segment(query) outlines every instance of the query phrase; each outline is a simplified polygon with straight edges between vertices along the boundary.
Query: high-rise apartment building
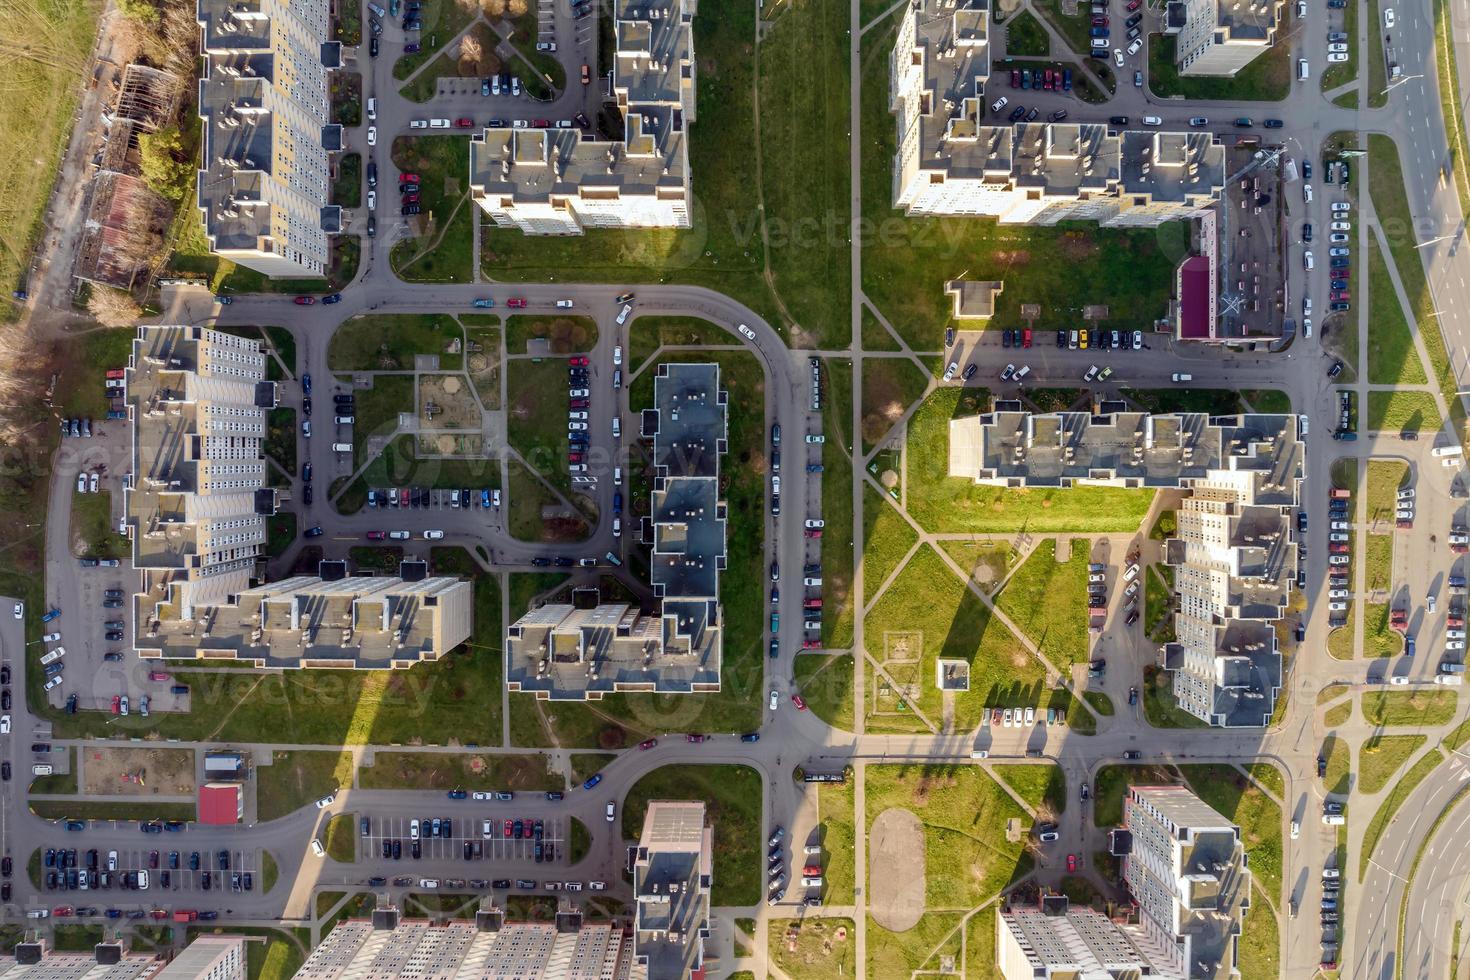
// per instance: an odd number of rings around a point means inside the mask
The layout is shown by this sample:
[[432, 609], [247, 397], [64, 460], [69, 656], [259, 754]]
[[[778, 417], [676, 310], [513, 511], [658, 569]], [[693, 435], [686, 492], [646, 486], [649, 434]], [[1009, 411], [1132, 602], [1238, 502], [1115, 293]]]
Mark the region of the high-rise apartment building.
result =
[[1004, 980], [1117, 980], [1148, 977], [1157, 980], [1185, 980], [1177, 972], [1157, 966], [1164, 958], [1137, 926], [1117, 923], [1088, 907], [1072, 908], [1065, 896], [1043, 896], [1036, 907], [1004, 908], [997, 916], [996, 961]]
[[649, 803], [637, 848], [633, 869], [636, 908], [634, 924], [636, 956], [648, 969], [649, 977], [689, 978], [704, 975], [704, 939], [708, 937], [713, 848], [711, 827], [705, 823], [705, 803], [696, 801], [654, 801]]
[[1276, 33], [1280, 25], [1283, 0], [1171, 0], [1165, 6], [1164, 33], [1175, 38], [1174, 62], [1181, 76], [1217, 76], [1232, 77], [1269, 49], [1276, 42]]
[[342, 562], [322, 563], [322, 574], [294, 576], [277, 582], [256, 582], [267, 534], [266, 519], [276, 511], [276, 491], [268, 486], [262, 445], [267, 433], [266, 412], [276, 404], [276, 384], [266, 379], [265, 355], [258, 341], [202, 327], [147, 326], [139, 328], [127, 377], [127, 400], [133, 439], [131, 469], [125, 491], [124, 526], [131, 540], [133, 565], [142, 579], [132, 607], [133, 644], [142, 658], [212, 657], [248, 661], [258, 666], [392, 668], [439, 657], [469, 637], [472, 627], [472, 585], [454, 577], [430, 576], [422, 562], [403, 562], [398, 576], [349, 576]]
[[915, 0], [904, 15], [890, 60], [890, 106], [898, 133], [893, 176], [893, 204], [913, 215], [967, 215], [996, 217], [1000, 222], [1049, 225], [1066, 220], [1096, 221], [1106, 226], [1151, 226], [1200, 213], [1218, 199], [1225, 181], [1224, 150], [1210, 133], [1143, 130], [1117, 133], [1100, 123], [986, 123], [990, 73], [989, 0]]
[[156, 980], [246, 980], [247, 972], [246, 940], [240, 936], [219, 935], [201, 935], [196, 938], [158, 973]]
[[626, 126], [623, 140], [604, 141], [587, 138], [588, 120], [565, 120], [546, 128], [488, 128], [470, 144], [469, 180], [472, 197], [498, 225], [533, 234], [581, 235], [586, 228], [689, 228], [692, 203], [688, 140], [696, 112], [696, 70], [692, 26], [697, 0], [615, 0], [612, 90]]
[[325, 276], [331, 262], [331, 235], [341, 230], [341, 208], [330, 203], [332, 180], [330, 155], [342, 148], [342, 128], [330, 121], [329, 72], [340, 66], [340, 44], [332, 40], [330, 0], [197, 0], [203, 67], [197, 99], [203, 130], [202, 158], [197, 179], [197, 202], [212, 253], [272, 277]]

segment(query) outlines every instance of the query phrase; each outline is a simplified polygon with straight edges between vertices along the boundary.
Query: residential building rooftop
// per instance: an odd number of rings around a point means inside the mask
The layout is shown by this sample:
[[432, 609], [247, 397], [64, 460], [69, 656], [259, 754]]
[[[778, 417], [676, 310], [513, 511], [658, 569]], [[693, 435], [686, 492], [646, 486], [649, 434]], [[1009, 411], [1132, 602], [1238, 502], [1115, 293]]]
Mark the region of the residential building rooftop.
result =
[[646, 963], [650, 977], [688, 978], [704, 968], [704, 941], [708, 936], [713, 853], [712, 828], [705, 823], [705, 803], [697, 801], [652, 801], [647, 810], [633, 865], [633, 886], [636, 906], [634, 928], [638, 959]]

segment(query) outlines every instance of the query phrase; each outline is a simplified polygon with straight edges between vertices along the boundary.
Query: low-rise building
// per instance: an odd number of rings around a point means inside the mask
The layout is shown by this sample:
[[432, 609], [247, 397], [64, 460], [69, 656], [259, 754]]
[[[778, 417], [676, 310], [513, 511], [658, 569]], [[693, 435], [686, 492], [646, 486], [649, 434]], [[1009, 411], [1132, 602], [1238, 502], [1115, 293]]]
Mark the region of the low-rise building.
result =
[[586, 228], [690, 227], [692, 205], [688, 142], [696, 111], [695, 87], [696, 73], [692, 26], [697, 0], [615, 0], [612, 90], [624, 120], [624, 139], [601, 142], [569, 119], [545, 128], [488, 128], [470, 144], [469, 180], [472, 199], [499, 225], [532, 234], [581, 234]]
[[326, 276], [331, 262], [331, 236], [341, 231], [341, 207], [331, 204], [332, 154], [343, 149], [342, 127], [331, 122], [329, 73], [341, 64], [341, 44], [332, 40], [330, 0], [196, 0], [204, 68], [198, 86], [198, 110], [202, 121], [203, 149], [197, 180], [197, 202], [212, 253], [272, 277]]
[[651, 538], [650, 579], [656, 608], [649, 612], [632, 602], [549, 603], [526, 613], [508, 627], [506, 643], [507, 684], [511, 691], [528, 691], [545, 700], [596, 700], [613, 691], [676, 693], [714, 692], [720, 689], [723, 631], [718, 581], [727, 559], [725, 504], [719, 496], [720, 458], [728, 451], [727, 392], [721, 390], [718, 364], [664, 364], [658, 366], [654, 384], [654, 408], [644, 413], [644, 435], [653, 439], [651, 512], [646, 533]]
[[1272, 624], [1285, 614], [1299, 561], [1294, 524], [1306, 459], [1296, 416], [1260, 414], [1213, 418], [1199, 413], [1158, 414], [1116, 410], [1095, 414], [1072, 412], [1038, 415], [1018, 410], [999, 410], [950, 422], [949, 475], [1007, 488], [1103, 485], [1130, 488], [1176, 488], [1188, 490], [1176, 514], [1177, 533], [1165, 542], [1165, 561], [1174, 567], [1176, 641], [1162, 649], [1163, 668], [1172, 672], [1174, 694], [1181, 708], [1214, 726], [1257, 727], [1268, 724], [1282, 680], [1281, 656]]

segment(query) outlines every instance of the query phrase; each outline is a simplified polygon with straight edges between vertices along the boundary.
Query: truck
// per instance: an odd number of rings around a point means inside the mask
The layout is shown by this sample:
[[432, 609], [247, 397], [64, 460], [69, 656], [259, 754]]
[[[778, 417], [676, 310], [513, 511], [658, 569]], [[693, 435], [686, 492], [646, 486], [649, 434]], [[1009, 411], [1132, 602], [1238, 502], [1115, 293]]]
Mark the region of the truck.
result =
[[1438, 458], [1458, 456], [1463, 455], [1463, 448], [1458, 444], [1449, 444], [1451, 445], [1436, 446], [1431, 449], [1431, 456]]
[[1403, 609], [1394, 609], [1391, 613], [1391, 628], [1401, 633], [1405, 633], [1407, 629], [1407, 611]]
[[198, 920], [198, 913], [194, 910], [176, 910], [173, 914], [173, 921], [178, 922], [192, 922]]
[[1333, 487], [1329, 493], [1330, 499], [1351, 499], [1351, 491], [1343, 488]]
[[1462, 686], [1464, 682], [1463, 675], [1459, 674], [1440, 674], [1435, 676], [1434, 681], [1438, 684], [1448, 686]]

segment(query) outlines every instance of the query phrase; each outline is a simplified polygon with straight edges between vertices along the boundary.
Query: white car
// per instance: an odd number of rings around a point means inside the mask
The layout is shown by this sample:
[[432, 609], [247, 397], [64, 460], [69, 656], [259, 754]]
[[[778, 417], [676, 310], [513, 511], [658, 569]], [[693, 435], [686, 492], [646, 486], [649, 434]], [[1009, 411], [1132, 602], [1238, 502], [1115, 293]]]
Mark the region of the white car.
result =
[[951, 361], [944, 372], [943, 381], [950, 381], [955, 377], [959, 369], [959, 365], [957, 361]]
[[98, 473], [94, 472], [89, 475], [89, 491], [93, 493], [98, 492], [99, 486], [99, 478]]
[[572, 299], [560, 299], [555, 302], [556, 308], [569, 309], [575, 305]]
[[1352, 226], [1350, 221], [1332, 221], [1329, 228], [1333, 231], [1350, 231]]
[[1351, 209], [1351, 204], [1348, 202], [1338, 201], [1331, 204], [1331, 211], [1335, 213], [1348, 213]]
[[404, 530], [395, 530], [389, 532], [388, 537], [393, 540], [408, 540], [411, 536], [411, 532]]
[[773, 712], [777, 710], [779, 702], [779, 697], [778, 692], [773, 688], [770, 693], [769, 704], [769, 709]]
[[1006, 107], [1009, 101], [1007, 97], [1003, 96], [991, 105], [991, 111], [998, 113]]
[[423, 538], [426, 540], [440, 540], [444, 538], [444, 534], [443, 530], [432, 529], [423, 531]]
[[1299, 821], [1292, 820], [1290, 827], [1290, 835], [1292, 840], [1299, 839], [1300, 829]]
[[739, 324], [738, 329], [741, 334], [749, 340], [753, 341], [756, 339], [753, 330], [744, 324]]
[[575, 388], [569, 390], [568, 396], [571, 398], [586, 398], [590, 397], [589, 389], [581, 388]]
[[1462, 640], [1448, 640], [1445, 645], [1445, 650], [1448, 651], [1455, 652], [1463, 650], [1466, 642]]
[[607, 822], [612, 823], [615, 819], [615, 804], [612, 802], [607, 802], [605, 810], [606, 818]]
[[804, 526], [809, 529], [819, 529], [824, 527], [825, 522], [821, 519], [808, 519], [804, 522]]
[[1351, 537], [1349, 534], [1340, 532], [1334, 532], [1329, 535], [1329, 541], [1335, 543], [1346, 543], [1350, 541]]
[[1013, 727], [1013, 711], [1009, 708], [1005, 708], [1003, 714], [1003, 727], [1008, 728]]
[[13, 607], [13, 617], [17, 620], [23, 619], [24, 615], [24, 607], [22, 603], [16, 602]]
[[325, 856], [325, 850], [320, 838], [313, 838], [311, 841], [311, 848], [314, 855], [320, 858]]
[[1396, 675], [1389, 679], [1389, 684], [1395, 686], [1407, 686], [1410, 682], [1409, 678], [1404, 676]]
[[59, 674], [47, 681], [42, 690], [49, 691], [59, 686], [62, 684], [64, 675]]
[[11, 729], [11, 716], [7, 714], [0, 717], [0, 734], [9, 734]]
[[614, 347], [613, 358], [613, 362], [615, 366], [620, 366], [622, 363], [622, 348], [619, 344]]
[[368, 210], [373, 211], [376, 209], [376, 190], [369, 190], [367, 196], [367, 206]]
[[1327, 54], [1326, 59], [1328, 63], [1344, 63], [1349, 61], [1349, 55], [1345, 53], [1333, 52]]
[[1331, 601], [1328, 605], [1329, 611], [1346, 611], [1348, 603], [1340, 601]]
[[1346, 243], [1349, 239], [1347, 234], [1341, 233], [1334, 233], [1329, 236], [1329, 241], [1335, 244]]
[[87, 475], [84, 473], [79, 473], [77, 480], [77, 493], [87, 493]]
[[1116, 67], [1120, 69], [1124, 67], [1124, 57], [1123, 52], [1119, 49], [1113, 49], [1113, 59]]
[[1097, 376], [1099, 369], [1096, 365], [1092, 365], [1085, 374], [1083, 380], [1086, 382], [1091, 382]]
[[1397, 491], [1397, 498], [1400, 500], [1404, 500], [1413, 499], [1416, 495], [1416, 489], [1412, 487]]
[[1328, 594], [1329, 599], [1346, 599], [1350, 597], [1350, 590], [1344, 589], [1331, 589]]
[[[58, 632], [53, 632], [44, 635], [41, 640], [47, 643], [56, 642], [61, 638], [61, 634]], [[21, 607], [17, 606], [17, 610]]]
[[1348, 45], [1345, 43], [1337, 42], [1328, 44], [1328, 51], [1332, 53], [1344, 53], [1348, 52]]
[[1143, 45], [1142, 37], [1134, 39], [1127, 49], [1127, 54], [1130, 56], [1136, 55]]
[[376, 126], [369, 126], [367, 132], [367, 142], [370, 147], [376, 145]]
[[418, 840], [420, 837], [420, 825], [418, 819], [411, 819], [409, 828], [410, 840]]
[[585, 411], [569, 411], [568, 416], [569, 420], [586, 421], [589, 419], [589, 414]]
[[428, 127], [428, 123], [427, 120], [421, 119], [412, 119], [410, 122], [411, 129], [424, 129]]
[[488, 792], [475, 791], [471, 795], [471, 799], [478, 801], [492, 799], [492, 794]]
[[1334, 554], [1328, 556], [1328, 563], [1332, 566], [1344, 566], [1350, 564], [1350, 556], [1342, 554]]
[[332, 793], [317, 800], [315, 803], [317, 809], [323, 809], [332, 804], [335, 800], [336, 794]]
[[572, 421], [568, 423], [568, 431], [588, 431], [588, 422]]
[[1383, 13], [1384, 23], [1386, 29], [1392, 29], [1395, 25], [1395, 14], [1393, 8], [1386, 8]]
[[1030, 726], [1034, 725], [1035, 721], [1035, 708], [1029, 705], [1025, 710], [1025, 725]]

